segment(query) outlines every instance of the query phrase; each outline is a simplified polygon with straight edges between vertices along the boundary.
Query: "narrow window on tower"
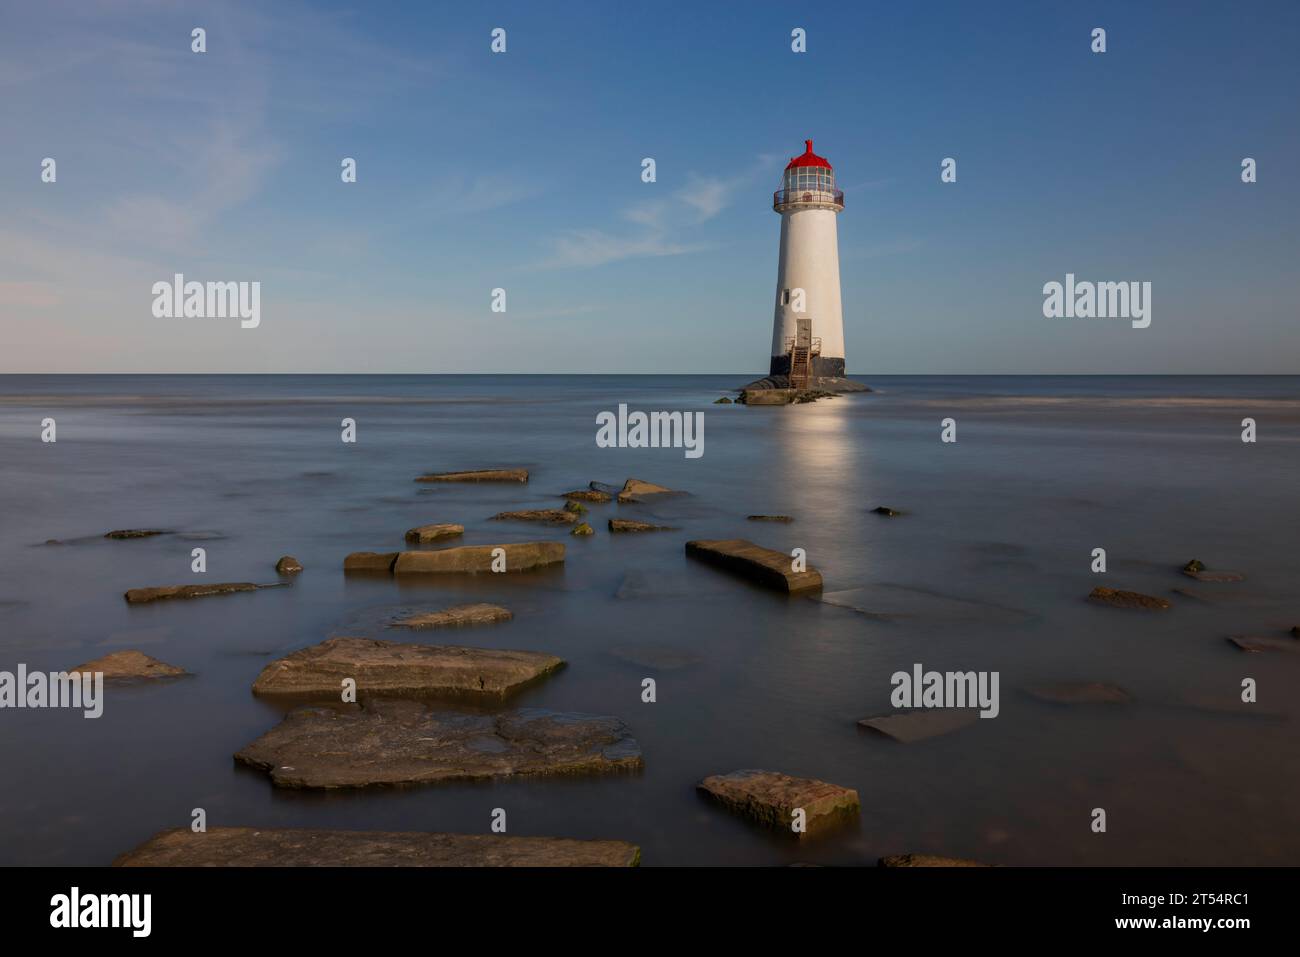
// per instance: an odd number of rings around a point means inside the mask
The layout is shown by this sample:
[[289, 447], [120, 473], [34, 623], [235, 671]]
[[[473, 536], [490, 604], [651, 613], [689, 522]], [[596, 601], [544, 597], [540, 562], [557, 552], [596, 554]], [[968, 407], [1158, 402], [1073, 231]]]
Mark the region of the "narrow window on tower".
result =
[[791, 292], [789, 288], [782, 290], [781, 301], [781, 305], [790, 305], [790, 300]]

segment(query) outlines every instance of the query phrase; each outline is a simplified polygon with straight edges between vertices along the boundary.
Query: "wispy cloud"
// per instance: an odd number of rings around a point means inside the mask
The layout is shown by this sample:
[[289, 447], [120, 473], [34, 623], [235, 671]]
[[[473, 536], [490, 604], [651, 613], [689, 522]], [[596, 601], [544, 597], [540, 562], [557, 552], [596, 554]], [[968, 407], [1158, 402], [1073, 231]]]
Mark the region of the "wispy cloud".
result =
[[598, 229], [568, 230], [552, 239], [552, 256], [538, 264], [539, 268], [589, 268], [622, 260], [680, 255], [704, 249], [705, 245], [676, 242], [657, 232], [636, 236], [617, 236]]

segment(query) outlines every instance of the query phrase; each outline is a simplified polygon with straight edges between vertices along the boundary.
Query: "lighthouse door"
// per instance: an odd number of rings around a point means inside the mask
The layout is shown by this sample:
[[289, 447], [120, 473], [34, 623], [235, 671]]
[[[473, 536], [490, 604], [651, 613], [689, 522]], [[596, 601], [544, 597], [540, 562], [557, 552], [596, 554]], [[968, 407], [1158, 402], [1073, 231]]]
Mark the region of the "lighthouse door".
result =
[[791, 355], [790, 376], [790, 386], [801, 389], [807, 388], [811, 372], [811, 354], [812, 348], [811, 317], [796, 317], [796, 334]]

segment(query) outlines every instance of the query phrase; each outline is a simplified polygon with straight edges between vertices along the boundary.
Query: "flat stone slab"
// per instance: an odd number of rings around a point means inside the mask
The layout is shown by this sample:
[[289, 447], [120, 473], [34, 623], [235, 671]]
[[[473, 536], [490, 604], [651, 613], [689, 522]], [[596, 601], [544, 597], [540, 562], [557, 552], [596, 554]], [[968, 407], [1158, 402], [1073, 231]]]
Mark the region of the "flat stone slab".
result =
[[672, 494], [678, 494], [676, 490], [634, 478], [629, 478], [617, 495], [617, 502], [622, 503], [633, 503], [641, 501], [647, 497]]
[[816, 827], [857, 812], [860, 807], [859, 796], [855, 790], [818, 780], [792, 777], [779, 772], [753, 769], [706, 777], [698, 786], [699, 790], [729, 810], [769, 827], [790, 831], [794, 822], [793, 812], [800, 807], [804, 810], [809, 833]]
[[578, 513], [563, 509], [537, 509], [533, 510], [521, 510], [500, 512], [492, 516], [490, 520], [503, 521], [523, 521], [540, 522], [550, 524], [572, 524], [578, 521], [579, 517]]
[[429, 543], [448, 538], [461, 536], [464, 532], [464, 525], [445, 522], [444, 524], [429, 524], [416, 527], [409, 530], [405, 533], [405, 541], [409, 543]]
[[391, 622], [394, 627], [421, 629], [485, 625], [512, 620], [513, 613], [501, 606], [484, 603], [473, 603], [453, 606], [435, 611], [417, 613]]
[[1087, 597], [1092, 601], [1114, 607], [1121, 608], [1155, 610], [1164, 610], [1170, 608], [1171, 604], [1168, 600], [1131, 591], [1119, 590], [1100, 586], [1093, 589]]
[[114, 530], [104, 534], [104, 538], [121, 540], [122, 539], [132, 539], [156, 536], [159, 535], [171, 534], [169, 530], [149, 529], [123, 529], [119, 530]]
[[114, 859], [113, 867], [393, 867], [494, 867], [637, 866], [640, 861], [640, 847], [623, 841], [422, 832], [353, 831], [326, 829], [268, 829], [248, 827], [209, 827], [205, 833], [195, 833], [187, 826], [161, 831], [135, 849]]
[[89, 661], [69, 670], [70, 672], [91, 673], [102, 672], [105, 680], [158, 679], [185, 676], [190, 673], [181, 668], [168, 664], [134, 649], [126, 649]]
[[381, 698], [369, 700], [363, 708], [346, 711], [320, 708], [292, 711], [280, 724], [234, 755], [236, 761], [269, 773], [274, 785], [289, 788], [343, 788], [499, 778], [517, 775], [596, 774], [639, 770], [644, 765], [639, 746], [622, 721], [614, 717], [525, 709], [493, 715], [467, 714], [432, 710], [417, 702]]
[[632, 520], [620, 519], [611, 519], [607, 521], [610, 533], [625, 533], [666, 531], [677, 530], [672, 527]]
[[762, 547], [746, 540], [734, 539], [730, 540], [696, 540], [685, 543], [686, 554], [770, 588], [793, 594], [818, 591], [822, 588], [822, 575], [810, 565], [805, 571], [796, 572], [791, 569], [792, 557], [786, 553]]
[[878, 867], [900, 868], [923, 867], [983, 867], [990, 866], [977, 861], [924, 854], [903, 854], [883, 857], [878, 860]]
[[1300, 652], [1300, 640], [1295, 638], [1262, 636], [1229, 636], [1227, 640], [1243, 651], [1254, 653], [1274, 651], [1287, 652]]
[[1065, 705], [1128, 703], [1132, 697], [1125, 691], [1117, 686], [1098, 682], [1069, 682], [1055, 684], [1031, 686], [1023, 690], [1033, 698], [1049, 703]]
[[442, 574], [492, 572], [493, 552], [498, 549], [504, 549], [505, 572], [518, 572], [565, 562], [565, 543], [546, 541], [498, 545], [465, 546], [429, 551], [410, 551], [399, 553], [393, 567], [394, 574]]
[[391, 572], [400, 552], [394, 552], [380, 553], [365, 551], [351, 553], [345, 557], [342, 569], [346, 572]]
[[916, 710], [862, 719], [858, 723], [860, 727], [886, 736], [901, 743], [912, 743], [950, 733], [980, 721], [978, 708], [937, 708]]
[[562, 497], [569, 500], [576, 501], [582, 501], [602, 504], [611, 502], [614, 497], [610, 493], [594, 489], [587, 489], [583, 490], [577, 490], [563, 493]]
[[447, 482], [511, 482], [526, 483], [528, 479], [528, 470], [520, 468], [513, 469], [494, 469], [430, 473], [419, 476], [415, 481], [424, 483]]
[[166, 599], [190, 599], [216, 595], [257, 590], [260, 586], [254, 583], [238, 582], [236, 583], [219, 583], [196, 585], [180, 585], [130, 589], [123, 595], [128, 603], [143, 603]]
[[364, 694], [437, 694], [503, 698], [565, 665], [561, 658], [536, 652], [398, 643], [365, 638], [336, 637], [293, 653], [266, 666], [253, 683], [254, 694], [307, 694], [340, 697], [343, 678], [355, 679], [357, 692]]

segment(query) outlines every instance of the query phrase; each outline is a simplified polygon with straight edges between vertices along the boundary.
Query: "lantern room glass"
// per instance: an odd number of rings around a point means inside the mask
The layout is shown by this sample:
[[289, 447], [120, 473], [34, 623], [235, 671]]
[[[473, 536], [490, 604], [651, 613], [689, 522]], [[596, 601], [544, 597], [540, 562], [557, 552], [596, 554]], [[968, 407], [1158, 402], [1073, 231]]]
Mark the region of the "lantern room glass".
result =
[[805, 192], [833, 192], [835, 188], [834, 174], [832, 169], [821, 167], [804, 166], [787, 169], [784, 174], [783, 188], [790, 193]]

